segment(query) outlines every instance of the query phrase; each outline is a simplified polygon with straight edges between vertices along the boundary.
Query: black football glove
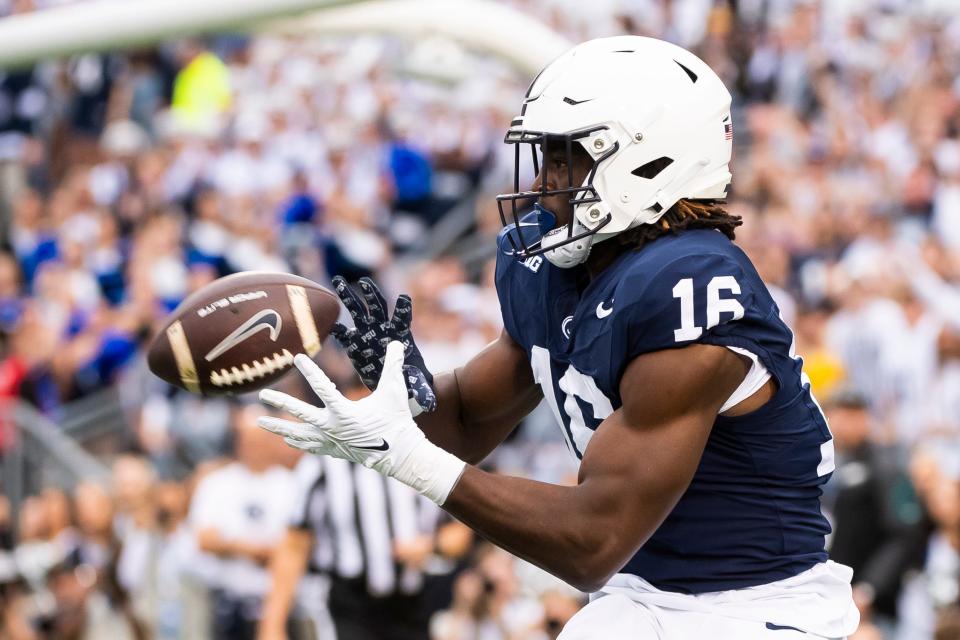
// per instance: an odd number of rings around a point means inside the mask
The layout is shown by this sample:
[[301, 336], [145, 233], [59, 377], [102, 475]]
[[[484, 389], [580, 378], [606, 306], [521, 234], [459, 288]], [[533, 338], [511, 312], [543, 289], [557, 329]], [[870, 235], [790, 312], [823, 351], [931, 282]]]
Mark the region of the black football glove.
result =
[[411, 334], [412, 308], [411, 298], [405, 294], [398, 296], [392, 317], [388, 317], [386, 299], [371, 278], [360, 278], [359, 285], [363, 299], [350, 287], [344, 278], [337, 276], [332, 281], [336, 292], [353, 319], [355, 328], [348, 328], [339, 322], [334, 325], [331, 333], [347, 354], [362, 382], [369, 390], [375, 390], [382, 371], [387, 345], [394, 340], [402, 342], [405, 350], [403, 373], [413, 414], [432, 411], [436, 408], [437, 401], [432, 387], [433, 377], [427, 368]]

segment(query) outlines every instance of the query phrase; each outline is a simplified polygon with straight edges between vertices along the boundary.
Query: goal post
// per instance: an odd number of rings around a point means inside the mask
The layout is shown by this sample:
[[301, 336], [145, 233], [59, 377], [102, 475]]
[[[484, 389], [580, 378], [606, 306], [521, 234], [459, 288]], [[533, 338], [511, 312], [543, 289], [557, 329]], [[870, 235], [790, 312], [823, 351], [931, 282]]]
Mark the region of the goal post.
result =
[[503, 4], [489, 0], [375, 0], [336, 7], [314, 13], [297, 20], [276, 20], [264, 27], [274, 33], [332, 35], [370, 33], [383, 33], [412, 39], [439, 36], [447, 37], [472, 50], [486, 53], [503, 59], [524, 74], [532, 76], [552, 60], [573, 45], [568, 39], [535, 18]]
[[490, 0], [141, 0], [135, 1], [93, 0], [37, 12], [0, 18], [0, 70], [29, 65], [44, 59], [78, 54], [147, 46], [170, 39], [226, 31], [261, 31], [309, 36], [339, 35], [377, 32], [405, 37], [446, 36], [467, 47], [503, 58], [525, 74], [532, 74], [572, 44], [568, 40], [531, 16]]

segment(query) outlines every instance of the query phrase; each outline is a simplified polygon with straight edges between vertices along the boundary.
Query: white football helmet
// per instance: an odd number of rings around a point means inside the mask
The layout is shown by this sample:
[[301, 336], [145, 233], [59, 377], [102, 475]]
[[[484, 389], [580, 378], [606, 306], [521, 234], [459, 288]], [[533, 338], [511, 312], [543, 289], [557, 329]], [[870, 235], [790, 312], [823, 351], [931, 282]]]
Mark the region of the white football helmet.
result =
[[[541, 253], [556, 266], [571, 267], [586, 261], [591, 245], [636, 226], [655, 222], [681, 198], [723, 200], [732, 177], [729, 168], [732, 146], [731, 96], [719, 77], [699, 58], [683, 48], [661, 40], [637, 36], [620, 36], [591, 40], [574, 47], [545, 67], [530, 85], [519, 115], [513, 119], [504, 142], [516, 145], [514, 193], [497, 196], [503, 225], [518, 225], [507, 234], [515, 255], [520, 261]], [[540, 191], [520, 191], [519, 178], [523, 144], [530, 144], [535, 172], [539, 170], [538, 153], [542, 159], [556, 144], [566, 148], [569, 162], [572, 143], [580, 144], [594, 160], [593, 168], [582, 185], [547, 191], [548, 176], [543, 176]], [[530, 245], [519, 231], [519, 207], [536, 197], [568, 193], [575, 213], [565, 228], [552, 229], [553, 222], [541, 219], [542, 239]]]

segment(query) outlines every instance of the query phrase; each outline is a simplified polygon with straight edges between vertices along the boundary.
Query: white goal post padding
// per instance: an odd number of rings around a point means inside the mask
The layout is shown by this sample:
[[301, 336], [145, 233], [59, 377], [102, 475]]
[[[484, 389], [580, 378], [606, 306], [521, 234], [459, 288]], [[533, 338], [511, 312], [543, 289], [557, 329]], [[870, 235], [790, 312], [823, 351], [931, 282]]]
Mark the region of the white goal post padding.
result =
[[484, 52], [504, 59], [524, 74], [531, 76], [574, 44], [566, 38], [533, 17], [502, 4], [488, 0], [373, 0], [329, 9], [294, 20], [280, 20], [264, 26], [270, 31], [288, 34], [318, 34], [339, 35], [377, 32], [410, 38], [447, 37], [472, 50]]
[[308, 36], [368, 33], [375, 32], [410, 37], [443, 35], [457, 41], [467, 47], [504, 58], [525, 74], [532, 74], [573, 44], [531, 16], [490, 0], [376, 0], [360, 2], [356, 0], [94, 0], [0, 19], [0, 69], [28, 65], [43, 59], [83, 53], [140, 47], [175, 38], [219, 31], [260, 30]]

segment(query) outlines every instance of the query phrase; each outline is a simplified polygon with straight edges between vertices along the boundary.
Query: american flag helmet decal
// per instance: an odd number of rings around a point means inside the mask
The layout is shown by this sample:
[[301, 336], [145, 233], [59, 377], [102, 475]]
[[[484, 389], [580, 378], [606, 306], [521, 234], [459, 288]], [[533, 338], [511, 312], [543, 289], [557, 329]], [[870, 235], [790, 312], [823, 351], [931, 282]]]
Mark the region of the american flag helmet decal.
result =
[[732, 140], [733, 136], [733, 125], [730, 119], [729, 115], [724, 118], [724, 128], [725, 140]]

